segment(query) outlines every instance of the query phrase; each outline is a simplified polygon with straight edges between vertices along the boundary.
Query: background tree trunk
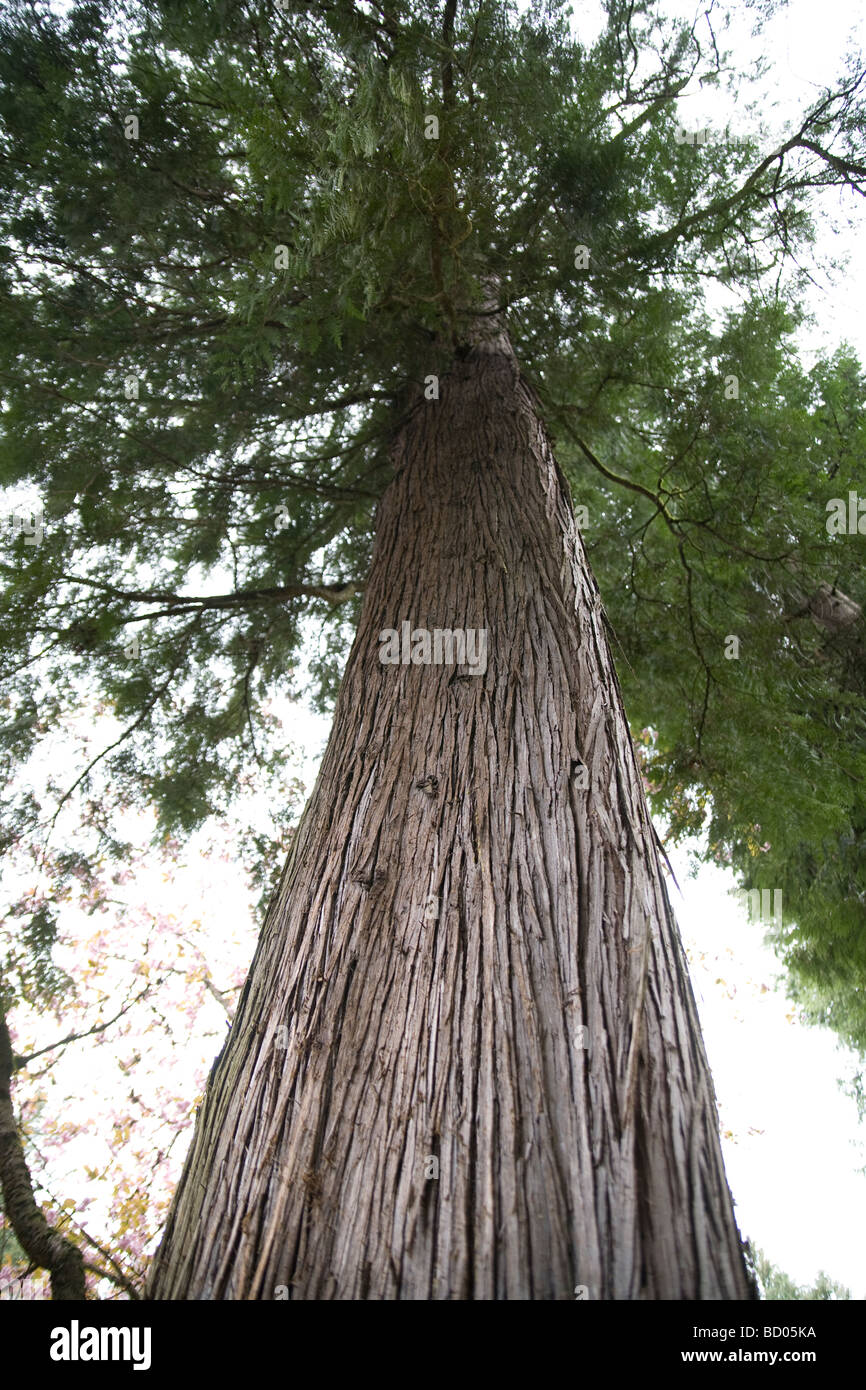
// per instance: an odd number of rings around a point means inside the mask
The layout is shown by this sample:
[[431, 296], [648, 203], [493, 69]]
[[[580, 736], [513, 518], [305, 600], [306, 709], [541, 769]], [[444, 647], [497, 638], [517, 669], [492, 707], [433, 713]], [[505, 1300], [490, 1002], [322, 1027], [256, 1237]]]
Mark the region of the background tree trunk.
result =
[[[607, 640], [601, 603], [576, 530], [567, 489], [507, 340], [503, 334], [473, 346], [442, 382], [441, 400], [418, 401], [395, 442], [396, 477], [382, 502], [371, 576], [321, 772], [264, 928], [231, 1033], [214, 1069], [148, 1291], [158, 1299], [573, 1299], [578, 1285], [593, 1299], [734, 1299], [752, 1296], [723, 1167], [714, 1097], [683, 953], [669, 904]], [[406, 620], [415, 628], [487, 629], [489, 666], [482, 676], [449, 665], [382, 665], [379, 633]]]
[[16, 1063], [5, 1015], [0, 1011], [0, 1187], [5, 1215], [21, 1247], [34, 1265], [50, 1271], [52, 1300], [84, 1300], [86, 1296], [85, 1267], [82, 1252], [59, 1231], [50, 1226], [34, 1195], [32, 1181], [15, 1117], [11, 1089]]

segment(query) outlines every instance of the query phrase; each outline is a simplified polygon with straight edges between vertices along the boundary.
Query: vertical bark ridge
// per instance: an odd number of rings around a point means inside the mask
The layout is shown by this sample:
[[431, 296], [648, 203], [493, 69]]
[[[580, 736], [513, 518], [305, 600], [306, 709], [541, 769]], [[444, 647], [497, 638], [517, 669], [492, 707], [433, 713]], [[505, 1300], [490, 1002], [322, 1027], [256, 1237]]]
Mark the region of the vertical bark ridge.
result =
[[[682, 948], [671, 912], [605, 631], [600, 597], [575, 526], [568, 491], [501, 325], [494, 321], [443, 381], [440, 401], [419, 401], [395, 442], [395, 477], [382, 503], [370, 579], [320, 775], [269, 913], [227, 1045], [214, 1071], [150, 1283], [152, 1298], [271, 1299], [284, 1288], [298, 1299], [569, 1299], [583, 1285], [591, 1298], [742, 1298], [751, 1295], [719, 1146], [715, 1103]], [[382, 665], [379, 634], [406, 621], [414, 628], [487, 629], [488, 669], [475, 676], [449, 665]]]

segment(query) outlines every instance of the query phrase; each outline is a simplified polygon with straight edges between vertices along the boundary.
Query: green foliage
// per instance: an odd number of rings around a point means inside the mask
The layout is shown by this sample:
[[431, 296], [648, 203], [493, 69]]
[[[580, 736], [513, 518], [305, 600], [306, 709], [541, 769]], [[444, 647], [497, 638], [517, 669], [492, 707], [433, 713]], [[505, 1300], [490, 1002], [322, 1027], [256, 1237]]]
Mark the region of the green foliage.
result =
[[[288, 750], [269, 701], [293, 692], [307, 622], [325, 629], [313, 669], [320, 702], [333, 698], [369, 564], [376, 505], [390, 478], [389, 441], [427, 374], [446, 372], [487, 273], [498, 276], [516, 353], [541, 399], [576, 501], [589, 509], [585, 537], [610, 620], [628, 710], [637, 728], [656, 807], [678, 836], [709, 822], [711, 853], [751, 887], [783, 888], [786, 922], [775, 940], [805, 1007], [866, 1047], [863, 865], [866, 671], [862, 620], [835, 628], [815, 619], [815, 597], [827, 584], [861, 606], [866, 599], [857, 538], [827, 535], [825, 502], [862, 484], [864, 374], [845, 348], [807, 371], [798, 360], [799, 288], [822, 187], [864, 191], [862, 82], [819, 94], [780, 154], [754, 140], [691, 146], [676, 139], [683, 93], [724, 80], [726, 55], [650, 0], [607, 0], [608, 24], [591, 48], [573, 40], [562, 4], [409, 5], [129, 0], [64, 7], [11, 0], [0, 20], [0, 477], [8, 511], [44, 507], [43, 539], [4, 528], [0, 761], [10, 786], [0, 832], [7, 847], [39, 832], [73, 793], [90, 795], [88, 819], [108, 844], [123, 806], [155, 804], [158, 835], [190, 829], [227, 805], [250, 772], [279, 801]], [[49, 778], [53, 811], [33, 795], [30, 762], [94, 702], [102, 752], [82, 762], [75, 789]], [[739, 306], [720, 316], [708, 285]], [[730, 634], [740, 637], [739, 659], [724, 656]], [[590, 266], [576, 268], [578, 245], [590, 247]], [[32, 928], [37, 956], [48, 919]]]
[[829, 1301], [850, 1300], [852, 1296], [849, 1289], [833, 1280], [821, 1270], [812, 1286], [800, 1286], [780, 1269], [772, 1264], [763, 1251], [755, 1251], [755, 1266], [763, 1300], [786, 1300]]

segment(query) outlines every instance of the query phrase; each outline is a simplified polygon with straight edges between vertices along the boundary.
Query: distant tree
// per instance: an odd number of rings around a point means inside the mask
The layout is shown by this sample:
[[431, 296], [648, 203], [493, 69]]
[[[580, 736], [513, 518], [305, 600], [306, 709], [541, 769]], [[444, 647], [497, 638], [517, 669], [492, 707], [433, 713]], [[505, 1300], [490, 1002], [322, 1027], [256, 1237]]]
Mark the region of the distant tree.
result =
[[762, 1298], [766, 1300], [804, 1300], [808, 1301], [829, 1300], [850, 1300], [852, 1296], [848, 1288], [832, 1279], [821, 1270], [813, 1285], [799, 1285], [771, 1262], [762, 1251], [755, 1251], [755, 1262]]

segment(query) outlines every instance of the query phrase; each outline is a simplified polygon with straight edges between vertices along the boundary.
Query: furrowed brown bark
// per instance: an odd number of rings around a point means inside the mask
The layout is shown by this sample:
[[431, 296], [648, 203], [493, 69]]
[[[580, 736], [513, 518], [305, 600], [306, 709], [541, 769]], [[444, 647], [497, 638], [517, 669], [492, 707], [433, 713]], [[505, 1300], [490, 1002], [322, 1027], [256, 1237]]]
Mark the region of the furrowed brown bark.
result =
[[[451, 369], [436, 401], [419, 400], [395, 442], [395, 477], [381, 505], [372, 569], [321, 772], [269, 914], [226, 1047], [215, 1066], [148, 1291], [156, 1299], [521, 1300], [606, 1299], [734, 1299], [752, 1296], [722, 1162], [714, 1097], [686, 965], [665, 887], [606, 635], [601, 601], [574, 523], [568, 491], [506, 337], [494, 328]], [[487, 668], [481, 675], [450, 665], [382, 665], [379, 634], [407, 620], [414, 629], [487, 629]]]

